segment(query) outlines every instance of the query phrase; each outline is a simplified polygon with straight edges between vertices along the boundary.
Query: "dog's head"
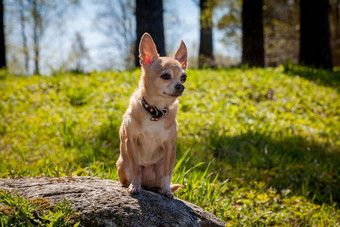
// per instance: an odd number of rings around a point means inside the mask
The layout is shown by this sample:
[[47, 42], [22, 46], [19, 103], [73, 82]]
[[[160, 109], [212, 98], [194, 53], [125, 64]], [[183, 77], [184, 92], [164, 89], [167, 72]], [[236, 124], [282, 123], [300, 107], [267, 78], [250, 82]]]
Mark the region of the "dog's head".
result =
[[186, 80], [185, 70], [187, 66], [187, 49], [183, 41], [181, 41], [181, 44], [173, 58], [167, 57], [159, 57], [156, 47], [151, 37], [147, 32], [142, 37], [139, 45], [140, 61], [143, 70], [141, 82], [145, 89], [153, 93], [151, 94], [171, 98], [175, 98], [182, 95], [185, 88], [183, 84]]

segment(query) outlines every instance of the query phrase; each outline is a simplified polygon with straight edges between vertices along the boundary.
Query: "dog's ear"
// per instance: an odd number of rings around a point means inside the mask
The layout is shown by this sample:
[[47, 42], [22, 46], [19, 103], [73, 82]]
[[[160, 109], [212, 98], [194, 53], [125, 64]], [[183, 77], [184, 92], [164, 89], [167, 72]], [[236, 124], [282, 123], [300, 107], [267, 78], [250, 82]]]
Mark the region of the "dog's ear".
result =
[[185, 44], [182, 40], [180, 46], [178, 49], [175, 55], [174, 54], [174, 59], [178, 61], [182, 66], [183, 69], [186, 69], [187, 65], [187, 49]]
[[153, 42], [152, 38], [148, 33], [144, 33], [141, 39], [139, 47], [139, 53], [140, 63], [145, 66], [151, 66], [152, 64], [158, 57], [159, 56], [154, 42]]

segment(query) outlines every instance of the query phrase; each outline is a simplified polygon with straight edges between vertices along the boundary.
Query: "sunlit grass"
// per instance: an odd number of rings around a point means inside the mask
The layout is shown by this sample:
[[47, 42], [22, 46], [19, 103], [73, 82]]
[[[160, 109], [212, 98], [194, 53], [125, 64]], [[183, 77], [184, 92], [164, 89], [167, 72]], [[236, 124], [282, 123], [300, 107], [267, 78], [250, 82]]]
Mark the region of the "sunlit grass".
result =
[[[180, 105], [178, 117], [177, 161], [172, 182], [186, 186], [175, 193], [178, 197], [201, 206], [219, 217], [229, 225], [339, 225], [340, 219], [339, 203], [340, 199], [340, 108], [338, 82], [333, 80], [339, 71], [329, 76], [327, 71], [314, 71], [309, 68], [286, 66], [287, 68], [210, 70], [188, 70], [185, 95], [180, 98]], [[15, 77], [1, 71], [0, 78], [0, 177], [86, 175], [118, 180], [115, 167], [115, 163], [119, 154], [119, 139], [118, 130], [130, 96], [137, 86], [140, 70], [131, 72], [101, 72], [88, 75], [76, 75], [70, 74], [51, 77]], [[322, 80], [317, 79], [318, 74], [322, 74]]]
[[72, 210], [71, 205], [68, 201], [64, 200], [59, 203], [55, 205], [51, 205], [48, 199], [38, 198], [31, 200], [27, 200], [19, 195], [16, 191], [15, 196], [10, 194], [4, 190], [0, 190], [0, 204], [2, 205], [0, 208], [0, 224], [2, 227], [7, 226], [27, 226], [31, 227], [36, 226], [56, 226], [61, 227], [72, 226], [77, 227], [81, 223], [76, 223], [76, 219], [80, 216]]

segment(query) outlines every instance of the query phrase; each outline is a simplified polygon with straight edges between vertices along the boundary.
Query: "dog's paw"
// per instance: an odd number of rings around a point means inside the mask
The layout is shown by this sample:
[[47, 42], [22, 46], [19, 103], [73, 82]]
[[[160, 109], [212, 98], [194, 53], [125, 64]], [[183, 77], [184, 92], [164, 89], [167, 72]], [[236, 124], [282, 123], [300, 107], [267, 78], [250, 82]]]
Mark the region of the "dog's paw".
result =
[[135, 185], [131, 183], [128, 188], [129, 189], [127, 189], [130, 194], [138, 194], [140, 191], [140, 186]]
[[157, 191], [159, 192], [158, 193], [167, 197], [171, 199], [173, 199], [173, 194], [171, 190], [172, 189], [161, 189]]

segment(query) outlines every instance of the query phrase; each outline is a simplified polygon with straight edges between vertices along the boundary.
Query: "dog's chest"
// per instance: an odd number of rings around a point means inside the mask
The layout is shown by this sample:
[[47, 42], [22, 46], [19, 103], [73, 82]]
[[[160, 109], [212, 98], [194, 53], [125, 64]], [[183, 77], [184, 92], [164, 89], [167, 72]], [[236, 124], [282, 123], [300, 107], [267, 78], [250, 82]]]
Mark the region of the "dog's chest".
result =
[[157, 163], [160, 159], [164, 157], [165, 150], [164, 149], [164, 143], [169, 137], [170, 130], [165, 130], [163, 119], [157, 122], [148, 120], [143, 122], [142, 129], [140, 134], [138, 138], [138, 148], [139, 164], [143, 166], [148, 166]]

